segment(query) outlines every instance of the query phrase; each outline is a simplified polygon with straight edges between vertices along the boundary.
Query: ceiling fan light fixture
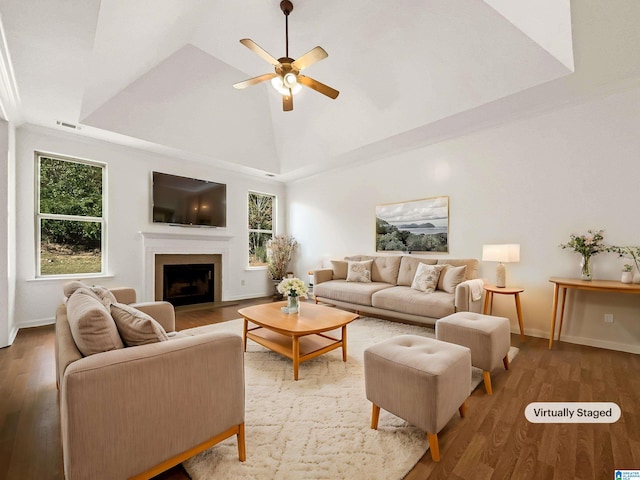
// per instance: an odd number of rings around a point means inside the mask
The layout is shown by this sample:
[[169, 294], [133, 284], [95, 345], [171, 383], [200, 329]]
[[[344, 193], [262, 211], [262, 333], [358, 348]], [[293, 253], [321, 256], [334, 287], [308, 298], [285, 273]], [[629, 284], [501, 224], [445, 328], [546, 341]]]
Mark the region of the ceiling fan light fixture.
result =
[[283, 85], [287, 88], [293, 88], [298, 84], [297, 77], [294, 73], [288, 72], [290, 73], [285, 74], [283, 78]]
[[[282, 95], [289, 96], [289, 89], [294, 94], [298, 93], [302, 89], [302, 85], [297, 81], [297, 77], [291, 73], [287, 73], [284, 77], [278, 76], [272, 78], [271, 83], [275, 90]], [[293, 81], [287, 77], [292, 75]]]

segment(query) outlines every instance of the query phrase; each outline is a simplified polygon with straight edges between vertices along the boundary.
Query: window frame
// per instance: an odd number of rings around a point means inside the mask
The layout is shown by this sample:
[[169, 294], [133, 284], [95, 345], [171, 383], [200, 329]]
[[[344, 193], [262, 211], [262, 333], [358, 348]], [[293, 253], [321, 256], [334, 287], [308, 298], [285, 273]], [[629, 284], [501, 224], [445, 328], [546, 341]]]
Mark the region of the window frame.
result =
[[[270, 233], [272, 238], [276, 237], [278, 197], [276, 194], [252, 190], [248, 190], [247, 195], [247, 209], [246, 213], [247, 223], [247, 269], [252, 270], [260, 270], [267, 269], [268, 265], [251, 266], [250, 261], [251, 257], [250, 252], [250, 241], [251, 233]], [[251, 194], [272, 197], [272, 230], [260, 229], [252, 229], [249, 225], [249, 208], [250, 198]]]
[[[86, 278], [107, 276], [107, 267], [108, 263], [107, 252], [107, 207], [108, 203], [107, 192], [107, 163], [41, 151], [34, 151], [35, 165], [35, 278], [42, 279], [69, 278]], [[41, 183], [41, 161], [42, 157], [67, 162], [102, 168], [102, 217], [76, 215], [41, 213], [40, 187]], [[41, 232], [42, 220], [46, 219], [100, 223], [101, 229], [101, 263], [100, 272], [57, 274], [41, 274], [41, 251], [42, 237]]]

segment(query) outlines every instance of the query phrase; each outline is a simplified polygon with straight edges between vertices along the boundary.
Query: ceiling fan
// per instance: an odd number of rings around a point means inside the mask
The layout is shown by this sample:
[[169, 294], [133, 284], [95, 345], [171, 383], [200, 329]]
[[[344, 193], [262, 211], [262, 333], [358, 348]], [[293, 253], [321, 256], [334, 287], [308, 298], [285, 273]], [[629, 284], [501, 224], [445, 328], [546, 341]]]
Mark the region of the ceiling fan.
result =
[[285, 16], [286, 52], [284, 57], [276, 59], [250, 39], [242, 39], [240, 42], [275, 67], [275, 73], [267, 73], [232, 85], [237, 89], [242, 89], [269, 80], [277, 91], [282, 94], [284, 111], [293, 111], [293, 94], [297, 92], [304, 86], [314, 90], [333, 99], [337, 98], [340, 92], [310, 77], [300, 74], [300, 71], [327, 57], [327, 52], [319, 45], [295, 60], [289, 57], [288, 38], [288, 17], [293, 9], [293, 4], [288, 0], [281, 0], [280, 7]]

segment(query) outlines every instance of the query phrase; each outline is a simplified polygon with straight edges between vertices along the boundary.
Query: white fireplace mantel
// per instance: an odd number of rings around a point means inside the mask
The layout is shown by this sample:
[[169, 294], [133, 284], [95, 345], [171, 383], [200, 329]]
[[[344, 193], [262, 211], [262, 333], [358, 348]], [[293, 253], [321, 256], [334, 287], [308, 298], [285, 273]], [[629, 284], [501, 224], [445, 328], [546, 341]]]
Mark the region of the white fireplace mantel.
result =
[[228, 284], [227, 280], [228, 256], [229, 242], [233, 237], [229, 235], [188, 234], [156, 232], [139, 232], [142, 238], [144, 281], [144, 296], [143, 301], [154, 301], [155, 269], [155, 255], [164, 254], [218, 254], [222, 256], [222, 302], [228, 298], [226, 285]]

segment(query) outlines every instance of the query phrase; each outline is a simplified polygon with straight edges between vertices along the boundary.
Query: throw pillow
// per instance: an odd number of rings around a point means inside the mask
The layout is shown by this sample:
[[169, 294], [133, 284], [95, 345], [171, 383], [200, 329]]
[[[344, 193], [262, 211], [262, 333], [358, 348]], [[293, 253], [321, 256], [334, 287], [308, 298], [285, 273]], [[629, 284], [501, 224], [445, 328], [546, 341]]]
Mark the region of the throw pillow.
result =
[[344, 260], [331, 260], [331, 262], [333, 273], [333, 280], [342, 279], [346, 279], [348, 271], [348, 262]]
[[63, 289], [64, 296], [67, 298], [71, 297], [75, 291], [79, 289], [80, 288], [87, 288], [89, 287], [85, 284], [79, 281], [71, 281], [64, 284]]
[[417, 269], [412, 283], [411, 288], [427, 293], [433, 293], [436, 289], [441, 271], [444, 269], [445, 265], [429, 265], [422, 263], [420, 263]]
[[124, 346], [115, 323], [109, 312], [96, 295], [89, 288], [83, 287], [76, 290], [67, 301], [67, 316], [72, 336], [77, 347], [83, 356], [87, 356], [107, 351], [124, 348]]
[[465, 280], [466, 270], [466, 265], [455, 267], [451, 265], [445, 264], [445, 269], [440, 274], [437, 289], [442, 290], [448, 293], [454, 293], [456, 286]]
[[127, 347], [136, 346], [164, 341], [168, 341], [168, 336], [162, 325], [145, 313], [125, 304], [113, 303], [111, 306], [111, 313], [121, 337]]
[[368, 260], [364, 261], [348, 261], [347, 282], [352, 282], [371, 283], [371, 267], [373, 260]]
[[100, 299], [103, 304], [108, 308], [110, 308], [110, 305], [117, 302], [116, 298], [110, 290], [104, 287], [100, 286], [95, 286], [95, 285], [89, 288], [93, 291]]

